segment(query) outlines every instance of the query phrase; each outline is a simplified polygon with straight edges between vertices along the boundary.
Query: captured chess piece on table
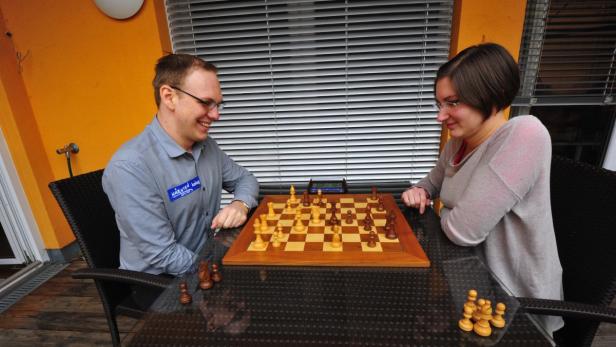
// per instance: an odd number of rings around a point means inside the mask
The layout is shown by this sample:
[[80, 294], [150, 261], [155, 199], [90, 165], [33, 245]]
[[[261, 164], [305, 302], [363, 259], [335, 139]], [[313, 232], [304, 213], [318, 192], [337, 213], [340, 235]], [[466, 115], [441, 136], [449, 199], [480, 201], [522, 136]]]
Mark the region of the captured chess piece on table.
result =
[[212, 267], [212, 280], [216, 283], [221, 282], [222, 280], [222, 276], [219, 270], [219, 266], [217, 264], [213, 264]]
[[181, 304], [185, 305], [188, 304], [192, 302], [192, 297], [188, 292], [187, 285], [186, 281], [181, 281], [179, 285], [180, 294], [179, 299]]
[[206, 290], [211, 288], [213, 286], [213, 282], [210, 275], [209, 268], [209, 264], [206, 260], [201, 260], [199, 265], [198, 272], [199, 286], [202, 290]]
[[472, 289], [468, 291], [467, 300], [463, 307], [463, 317], [458, 321], [458, 325], [461, 330], [469, 332], [472, 330], [477, 335], [486, 337], [492, 335], [492, 327], [500, 329], [505, 327], [506, 323], [503, 317], [506, 307], [504, 303], [497, 303], [495, 313], [492, 315], [493, 309], [492, 311], [491, 301], [483, 298], [477, 299], [478, 294], [476, 290]]

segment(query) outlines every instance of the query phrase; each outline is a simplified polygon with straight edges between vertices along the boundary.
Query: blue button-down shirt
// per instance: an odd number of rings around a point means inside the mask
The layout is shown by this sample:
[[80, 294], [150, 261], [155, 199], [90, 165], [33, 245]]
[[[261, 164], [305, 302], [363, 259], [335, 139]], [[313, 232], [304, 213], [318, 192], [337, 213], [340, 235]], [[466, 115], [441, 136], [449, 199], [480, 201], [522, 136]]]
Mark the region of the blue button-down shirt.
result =
[[227, 156], [210, 137], [194, 145], [191, 153], [186, 152], [163, 130], [156, 117], [142, 133], [125, 144], [115, 153], [104, 172], [102, 183], [116, 214], [116, 219], [120, 232], [120, 268], [156, 274], [165, 273], [178, 275], [191, 271], [194, 263], [209, 234], [212, 219], [219, 211], [222, 189], [235, 193], [233, 198], [244, 201], [249, 207], [257, 206], [258, 182], [254, 176]]

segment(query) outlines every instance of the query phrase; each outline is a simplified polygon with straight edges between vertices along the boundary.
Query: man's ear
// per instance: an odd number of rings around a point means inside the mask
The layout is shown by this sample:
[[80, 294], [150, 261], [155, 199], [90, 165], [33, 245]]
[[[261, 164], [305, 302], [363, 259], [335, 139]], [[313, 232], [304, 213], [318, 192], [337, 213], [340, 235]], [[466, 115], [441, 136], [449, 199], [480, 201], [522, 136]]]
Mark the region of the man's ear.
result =
[[163, 105], [170, 110], [174, 111], [178, 100], [177, 94], [169, 85], [163, 84], [159, 89], [159, 91], [161, 106]]

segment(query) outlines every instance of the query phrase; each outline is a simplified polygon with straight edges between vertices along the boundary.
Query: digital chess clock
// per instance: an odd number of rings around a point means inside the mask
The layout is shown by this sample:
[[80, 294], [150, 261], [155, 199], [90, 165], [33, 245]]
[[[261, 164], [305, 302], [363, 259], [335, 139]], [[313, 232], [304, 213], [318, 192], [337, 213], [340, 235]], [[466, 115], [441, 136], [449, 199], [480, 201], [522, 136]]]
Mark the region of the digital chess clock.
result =
[[308, 186], [308, 192], [311, 194], [317, 194], [319, 189], [324, 194], [344, 194], [348, 193], [348, 191], [345, 179], [337, 180], [316, 180], [310, 179]]

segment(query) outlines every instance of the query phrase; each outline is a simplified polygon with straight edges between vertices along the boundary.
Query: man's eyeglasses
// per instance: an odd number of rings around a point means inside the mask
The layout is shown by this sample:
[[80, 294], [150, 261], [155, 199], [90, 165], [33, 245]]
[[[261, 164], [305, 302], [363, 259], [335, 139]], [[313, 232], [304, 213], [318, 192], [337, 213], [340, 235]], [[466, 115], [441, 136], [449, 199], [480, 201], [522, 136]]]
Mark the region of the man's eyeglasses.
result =
[[208, 112], [214, 110], [212, 109], [217, 109], [220, 113], [224, 108], [224, 102], [218, 103], [217, 103], [213, 100], [208, 98], [204, 99], [202, 99], [191, 94], [179, 88], [174, 86], [170, 86], [171, 88], [181, 92], [191, 97], [206, 107], [207, 107]]
[[450, 101], [444, 101], [443, 103], [437, 102], [436, 101], [435, 105], [439, 111], [445, 108], [453, 108], [457, 107], [460, 103], [460, 101], [458, 100], [452, 100]]

